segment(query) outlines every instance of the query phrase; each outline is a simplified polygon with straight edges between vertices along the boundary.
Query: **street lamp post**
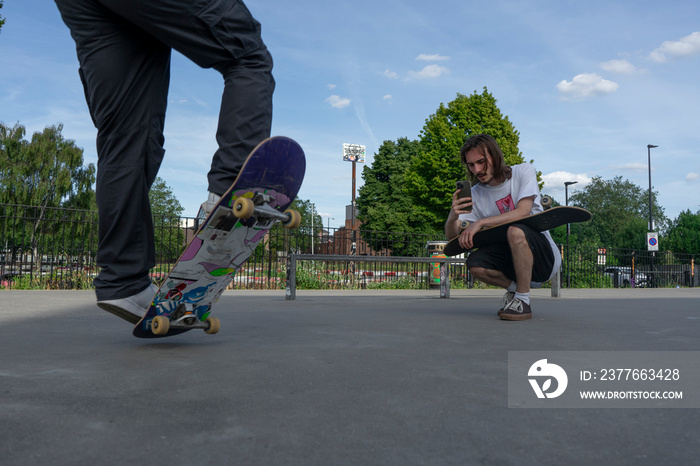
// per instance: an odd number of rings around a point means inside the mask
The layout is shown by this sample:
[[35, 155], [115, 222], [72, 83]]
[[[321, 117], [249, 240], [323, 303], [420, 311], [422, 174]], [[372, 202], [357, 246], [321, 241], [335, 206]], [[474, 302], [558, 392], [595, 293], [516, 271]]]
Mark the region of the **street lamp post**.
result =
[[[570, 227], [570, 223], [567, 223], [566, 238], [566, 268], [567, 288], [570, 287], [570, 279], [568, 257], [569, 259], [569, 247]], [[578, 183], [578, 181], [568, 181], [564, 183], [565, 185], [565, 205], [568, 206], [568, 186]]]
[[648, 162], [649, 184], [649, 231], [652, 232], [653, 230], [652, 207], [652, 194], [651, 171], [651, 165], [650, 152], [651, 148], [656, 148], [659, 146], [655, 145], [647, 144], [648, 152]]
[[[657, 145], [647, 144], [648, 154], [648, 162], [649, 184], [649, 232], [653, 232], [652, 204], [652, 194], [651, 171], [651, 163], [650, 154], [651, 148], [657, 148]], [[654, 266], [654, 260], [655, 252], [652, 251], [652, 254], [650, 259], [651, 277], [651, 287], [655, 287]]]

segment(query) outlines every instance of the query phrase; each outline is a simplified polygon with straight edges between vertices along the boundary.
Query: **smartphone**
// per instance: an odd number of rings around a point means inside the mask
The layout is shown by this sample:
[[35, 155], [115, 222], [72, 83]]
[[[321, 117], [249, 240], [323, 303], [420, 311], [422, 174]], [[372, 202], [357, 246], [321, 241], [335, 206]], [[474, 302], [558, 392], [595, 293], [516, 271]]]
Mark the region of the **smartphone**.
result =
[[[456, 186], [459, 191], [458, 195], [458, 199], [469, 198], [471, 197], [471, 184], [467, 179], [462, 181], [457, 181]], [[471, 206], [468, 211], [471, 212]]]

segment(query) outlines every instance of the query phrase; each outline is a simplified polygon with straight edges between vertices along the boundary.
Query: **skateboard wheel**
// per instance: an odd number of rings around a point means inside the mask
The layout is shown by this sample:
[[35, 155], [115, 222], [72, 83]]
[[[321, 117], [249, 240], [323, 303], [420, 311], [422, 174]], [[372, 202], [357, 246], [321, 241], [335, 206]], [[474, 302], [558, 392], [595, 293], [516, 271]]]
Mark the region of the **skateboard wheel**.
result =
[[542, 207], [546, 210], [552, 207], [552, 201], [551, 197], [547, 196], [543, 196], [541, 199], [541, 203]]
[[205, 333], [210, 334], [217, 334], [220, 329], [220, 321], [218, 318], [214, 317], [208, 317], [204, 322], [208, 324], [208, 328], [205, 329]]
[[253, 201], [247, 198], [239, 198], [234, 201], [232, 209], [234, 214], [237, 218], [246, 219], [250, 218], [253, 215], [255, 207]]
[[154, 317], [151, 324], [151, 328], [152, 332], [156, 335], [163, 335], [167, 334], [170, 326], [170, 322], [167, 317], [162, 315], [157, 315], [159, 316]]
[[288, 215], [288, 220], [284, 224], [285, 227], [290, 229], [294, 228], [298, 228], [301, 222], [301, 216], [299, 212], [295, 210], [291, 209], [287, 209], [284, 213]]

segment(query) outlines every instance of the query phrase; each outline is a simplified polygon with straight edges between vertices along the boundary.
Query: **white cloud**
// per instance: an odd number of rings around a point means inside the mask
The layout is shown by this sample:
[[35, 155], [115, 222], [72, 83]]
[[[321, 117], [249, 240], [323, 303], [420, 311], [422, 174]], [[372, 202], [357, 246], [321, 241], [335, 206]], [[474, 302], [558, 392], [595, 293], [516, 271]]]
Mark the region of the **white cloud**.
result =
[[421, 54], [416, 57], [416, 60], [421, 61], [446, 61], [450, 60], [450, 56], [444, 56], [437, 54]]
[[428, 65], [418, 72], [414, 71], [409, 71], [407, 79], [411, 80], [415, 80], [434, 79], [449, 73], [449, 70], [445, 67], [434, 64], [432, 65]]
[[399, 74], [395, 72], [394, 72], [387, 69], [382, 73], [383, 76], [388, 78], [391, 79], [397, 79], [399, 78]]
[[350, 105], [351, 100], [347, 98], [343, 98], [338, 95], [331, 95], [324, 101], [330, 104], [332, 108], [340, 109], [344, 108]]
[[700, 174], [694, 172], [690, 172], [685, 176], [686, 181], [691, 182], [696, 180], [700, 178]]
[[594, 96], [608, 94], [616, 92], [619, 87], [618, 83], [604, 79], [600, 75], [593, 73], [585, 73], [577, 75], [570, 81], [563, 80], [557, 84], [556, 88], [561, 93], [563, 98], [573, 100], [579, 100]]
[[390, 94], [386, 94], [388, 95], [384, 95], [383, 98], [384, 100], [391, 101], [393, 98], [394, 97]]
[[638, 71], [637, 70], [636, 67], [626, 59], [620, 59], [616, 60], [612, 60], [600, 63], [599, 65], [602, 69], [618, 74], [632, 74]]
[[[649, 167], [647, 163], [628, 163], [630, 164], [616, 165], [612, 165], [611, 168], [615, 170], [625, 171], [642, 172], [647, 172]], [[652, 170], [654, 169], [652, 166]]]
[[649, 58], [656, 62], [661, 63], [666, 62], [669, 56], [678, 58], [682, 58], [698, 54], [700, 54], [700, 32], [694, 32], [691, 34], [684, 37], [677, 41], [665, 41], [657, 48], [650, 53]]
[[334, 84], [328, 84], [326, 87], [330, 90], [335, 89], [337, 86]]
[[565, 192], [565, 182], [578, 182], [574, 185], [570, 185], [568, 190], [570, 195], [574, 189], [580, 189], [590, 183], [591, 179], [585, 174], [576, 174], [564, 171], [558, 171], [542, 175], [542, 180], [544, 183], [543, 193], [547, 193], [556, 197], [561, 196], [561, 200], [557, 199], [560, 203], [564, 204]]

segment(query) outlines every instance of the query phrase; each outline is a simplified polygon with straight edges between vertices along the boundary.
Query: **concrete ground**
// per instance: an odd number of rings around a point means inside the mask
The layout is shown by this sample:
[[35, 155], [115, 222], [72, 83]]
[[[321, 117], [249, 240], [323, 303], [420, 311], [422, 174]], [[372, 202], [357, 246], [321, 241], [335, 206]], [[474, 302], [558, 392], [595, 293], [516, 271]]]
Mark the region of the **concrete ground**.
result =
[[700, 412], [695, 409], [508, 409], [508, 351], [700, 351], [700, 289], [563, 290], [561, 298], [550, 298], [548, 289], [533, 292], [533, 320], [521, 322], [501, 322], [495, 315], [502, 292], [452, 289], [451, 299], [439, 299], [439, 291], [298, 292], [296, 301], [285, 301], [283, 292], [226, 291], [214, 313], [222, 320], [221, 332], [213, 337], [196, 330], [174, 338], [147, 340], [133, 338], [130, 325], [97, 308], [92, 291], [0, 291], [0, 463], [10, 465], [59, 464], [218, 464], [255, 465], [570, 464], [696, 464], [700, 447]]

